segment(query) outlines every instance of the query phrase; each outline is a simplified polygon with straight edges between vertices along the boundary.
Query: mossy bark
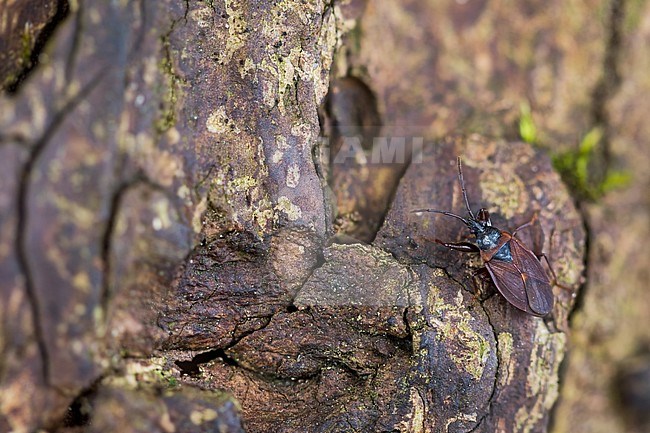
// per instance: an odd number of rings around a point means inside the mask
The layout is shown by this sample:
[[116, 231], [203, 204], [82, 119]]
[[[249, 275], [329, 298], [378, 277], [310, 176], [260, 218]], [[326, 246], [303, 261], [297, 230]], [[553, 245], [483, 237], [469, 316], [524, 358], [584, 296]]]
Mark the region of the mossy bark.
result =
[[[468, 2], [303, 1], [253, 2], [88, 2], [70, 3], [67, 18], [59, 22], [36, 66], [0, 104], [0, 292], [0, 430], [191, 431], [198, 427], [223, 431], [545, 431], [559, 391], [559, 369], [566, 352], [571, 313], [583, 272], [586, 245], [583, 219], [545, 153], [516, 139], [521, 104], [530, 106], [539, 141], [554, 149], [567, 148], [592, 126], [592, 91], [604, 77], [607, 23], [593, 14], [608, 3]], [[433, 237], [456, 242], [464, 238], [462, 223], [410, 212], [423, 207], [465, 212], [455, 173], [456, 156], [462, 156], [469, 196], [475, 209], [488, 207], [496, 226], [510, 231], [537, 213], [546, 237], [545, 249], [563, 288], [554, 287], [554, 311], [545, 319], [525, 315], [506, 302], [491, 285], [473, 276], [481, 261], [437, 246]], [[378, 141], [385, 149], [372, 158], [376, 137], [405, 139], [403, 159], [390, 152], [393, 141]], [[350, 134], [361, 144], [341, 162], [335, 156]]]

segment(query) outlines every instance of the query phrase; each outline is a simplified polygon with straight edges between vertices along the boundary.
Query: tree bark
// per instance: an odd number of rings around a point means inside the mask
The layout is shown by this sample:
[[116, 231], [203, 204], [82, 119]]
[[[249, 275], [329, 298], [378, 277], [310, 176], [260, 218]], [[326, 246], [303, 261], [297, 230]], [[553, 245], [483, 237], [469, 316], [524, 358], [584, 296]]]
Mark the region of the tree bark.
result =
[[[558, 370], [565, 353], [569, 317], [582, 274], [585, 245], [583, 222], [547, 155], [515, 138], [522, 94], [529, 95], [539, 133], [551, 145], [573, 139], [589, 121], [585, 102], [599, 73], [588, 68], [601, 59], [602, 29], [584, 25], [569, 29], [541, 12], [551, 5], [523, 4], [513, 11], [489, 4], [365, 2], [108, 2], [92, 0], [71, 4], [34, 68], [0, 104], [1, 231], [0, 242], [0, 430], [107, 431], [270, 431], [545, 431], [558, 391]], [[431, 238], [458, 241], [466, 236], [459, 222], [410, 212], [423, 207], [464, 212], [454, 164], [458, 154], [463, 158], [465, 179], [473, 208], [488, 207], [496, 226], [510, 231], [537, 213], [546, 237], [546, 251], [561, 283], [572, 290], [554, 287], [555, 307], [546, 319], [529, 316], [509, 305], [490, 285], [471, 276], [481, 261], [440, 247]], [[559, 44], [566, 35], [595, 44], [576, 60], [576, 47]], [[361, 143], [341, 162], [335, 158], [351, 136]], [[403, 157], [389, 152], [392, 145], [403, 146]]]

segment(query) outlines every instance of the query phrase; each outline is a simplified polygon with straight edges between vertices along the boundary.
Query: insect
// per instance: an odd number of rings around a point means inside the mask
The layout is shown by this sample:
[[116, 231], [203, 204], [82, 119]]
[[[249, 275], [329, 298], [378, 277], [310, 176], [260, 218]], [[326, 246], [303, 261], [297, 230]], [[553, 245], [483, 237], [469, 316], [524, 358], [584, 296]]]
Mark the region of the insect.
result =
[[522, 241], [515, 237], [518, 231], [533, 224], [536, 219], [536, 215], [527, 223], [520, 226], [512, 233], [493, 227], [489, 213], [485, 208], [481, 208], [476, 216], [471, 210], [463, 177], [460, 156], [457, 160], [458, 172], [458, 177], [469, 218], [465, 218], [450, 212], [432, 209], [419, 209], [411, 212], [432, 212], [455, 218], [463, 222], [476, 238], [476, 243], [464, 242], [444, 242], [435, 238], [435, 242], [451, 249], [463, 252], [479, 253], [490, 276], [496, 287], [508, 302], [517, 308], [531, 315], [541, 317], [546, 315], [552, 310], [554, 299], [550, 280], [540, 261], [539, 257], [544, 257], [555, 280], [554, 273], [544, 254], [535, 255]]

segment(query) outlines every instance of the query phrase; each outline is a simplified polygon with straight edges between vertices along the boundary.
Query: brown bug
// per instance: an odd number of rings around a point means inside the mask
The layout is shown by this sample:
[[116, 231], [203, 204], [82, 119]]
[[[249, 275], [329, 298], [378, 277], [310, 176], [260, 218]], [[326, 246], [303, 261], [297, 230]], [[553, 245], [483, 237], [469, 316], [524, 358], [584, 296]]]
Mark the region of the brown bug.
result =
[[545, 257], [551, 273], [554, 273], [544, 254], [536, 255], [520, 240], [514, 236], [518, 231], [533, 224], [536, 219], [536, 215], [529, 222], [518, 227], [512, 234], [492, 226], [489, 213], [485, 208], [481, 208], [476, 216], [471, 210], [463, 178], [460, 156], [457, 160], [458, 172], [458, 177], [469, 218], [467, 219], [450, 212], [431, 209], [419, 209], [412, 212], [428, 212], [437, 213], [452, 217], [462, 221], [476, 238], [476, 244], [468, 242], [445, 242], [435, 239], [436, 243], [458, 251], [479, 253], [496, 287], [506, 300], [519, 309], [529, 314], [540, 317], [547, 315], [552, 310], [554, 299], [550, 280], [539, 259]]

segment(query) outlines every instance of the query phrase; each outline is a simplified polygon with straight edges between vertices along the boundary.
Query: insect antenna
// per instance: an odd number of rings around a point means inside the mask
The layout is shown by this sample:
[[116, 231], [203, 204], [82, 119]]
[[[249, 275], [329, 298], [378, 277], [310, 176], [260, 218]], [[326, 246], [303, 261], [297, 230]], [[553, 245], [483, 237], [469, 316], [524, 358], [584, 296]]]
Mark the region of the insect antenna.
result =
[[472, 220], [476, 220], [476, 219], [470, 207], [469, 201], [467, 196], [467, 192], [465, 186], [461, 165], [461, 158], [457, 157], [458, 176], [461, 187], [462, 192], [466, 207], [467, 210]]
[[411, 213], [417, 213], [426, 212], [442, 214], [448, 216], [461, 220], [464, 223], [469, 227], [471, 227], [471, 226], [468, 220], [458, 215], [454, 214], [450, 212], [437, 210], [433, 209], [415, 209], [417, 210], [412, 210]]

